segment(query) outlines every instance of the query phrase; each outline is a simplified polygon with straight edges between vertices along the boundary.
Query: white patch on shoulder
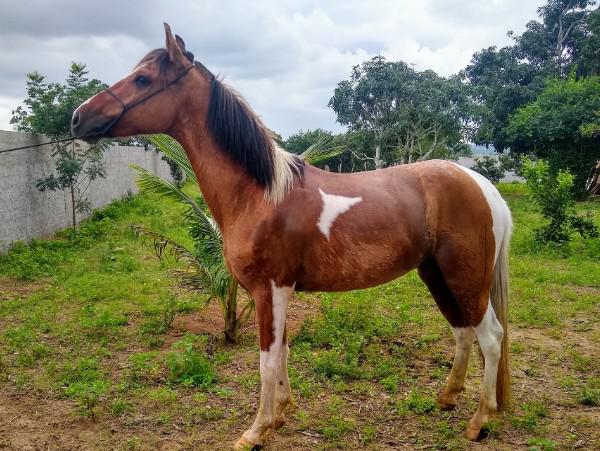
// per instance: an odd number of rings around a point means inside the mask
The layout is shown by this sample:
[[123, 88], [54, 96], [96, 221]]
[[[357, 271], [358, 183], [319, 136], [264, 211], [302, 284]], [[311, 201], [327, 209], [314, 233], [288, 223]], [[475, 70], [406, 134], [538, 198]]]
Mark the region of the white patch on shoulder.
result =
[[508, 237], [512, 228], [512, 217], [507, 205], [494, 185], [486, 178], [479, 173], [456, 163], [453, 164], [468, 174], [479, 186], [491, 210], [493, 223], [492, 227], [495, 240], [495, 259], [497, 259], [499, 254], [502, 241]]
[[323, 209], [316, 225], [328, 240], [330, 237], [330, 230], [336, 218], [348, 210], [354, 205], [362, 201], [362, 197], [347, 197], [338, 195], [328, 194], [323, 191], [319, 188], [320, 193], [323, 201]]

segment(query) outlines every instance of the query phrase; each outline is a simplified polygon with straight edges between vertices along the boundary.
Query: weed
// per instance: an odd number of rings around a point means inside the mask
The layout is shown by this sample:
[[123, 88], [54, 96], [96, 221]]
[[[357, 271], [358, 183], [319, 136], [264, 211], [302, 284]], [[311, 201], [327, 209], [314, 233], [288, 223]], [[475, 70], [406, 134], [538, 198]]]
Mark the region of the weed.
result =
[[124, 415], [129, 412], [133, 411], [133, 406], [129, 403], [120, 399], [116, 399], [118, 400], [113, 401], [111, 405], [111, 412], [114, 417], [120, 417]]
[[437, 405], [435, 399], [430, 395], [425, 394], [419, 389], [412, 389], [405, 398], [398, 403], [398, 410], [400, 415], [406, 415], [410, 411], [420, 415], [436, 410]]
[[178, 346], [184, 350], [169, 353], [166, 357], [166, 363], [169, 370], [169, 380], [175, 383], [179, 383], [185, 386], [208, 387], [216, 383], [216, 373], [212, 363], [204, 356], [194, 349], [194, 345], [191, 341], [182, 340]]
[[527, 442], [530, 451], [554, 451], [556, 448], [556, 443], [552, 440], [545, 438], [533, 438]]
[[547, 417], [548, 413], [547, 403], [544, 401], [535, 400], [522, 404], [523, 415], [512, 417], [511, 421], [514, 426], [520, 429], [531, 431], [535, 430], [538, 425], [539, 420]]
[[587, 385], [582, 388], [576, 400], [581, 404], [591, 406], [600, 406], [600, 378], [591, 378]]

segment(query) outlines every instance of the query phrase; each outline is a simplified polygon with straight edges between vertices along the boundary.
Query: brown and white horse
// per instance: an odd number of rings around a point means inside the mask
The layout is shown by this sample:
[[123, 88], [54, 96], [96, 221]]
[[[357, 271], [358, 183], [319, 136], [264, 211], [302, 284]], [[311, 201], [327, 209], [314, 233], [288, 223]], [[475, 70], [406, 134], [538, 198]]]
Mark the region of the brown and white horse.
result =
[[509, 209], [494, 186], [480, 175], [448, 161], [431, 161], [366, 172], [341, 175], [318, 170], [277, 147], [267, 129], [239, 95], [227, 87], [186, 50], [184, 42], [165, 25], [167, 47], [149, 52], [127, 77], [82, 104], [72, 116], [72, 134], [91, 141], [103, 136], [115, 137], [164, 132], [177, 139], [187, 152], [205, 199], [223, 235], [225, 257], [230, 270], [255, 300], [260, 339], [261, 402], [255, 422], [236, 443], [236, 449], [261, 444], [267, 431], [284, 423], [284, 408], [292, 401], [287, 372], [286, 310], [294, 291], [339, 291], [371, 287], [394, 279], [415, 268], [429, 289], [438, 306], [451, 325], [456, 341], [456, 355], [448, 382], [438, 399], [441, 408], [453, 408], [464, 383], [472, 343], [476, 336], [485, 361], [480, 406], [467, 426], [467, 437], [476, 440], [484, 423], [510, 401], [507, 335], [507, 252], [512, 223]]

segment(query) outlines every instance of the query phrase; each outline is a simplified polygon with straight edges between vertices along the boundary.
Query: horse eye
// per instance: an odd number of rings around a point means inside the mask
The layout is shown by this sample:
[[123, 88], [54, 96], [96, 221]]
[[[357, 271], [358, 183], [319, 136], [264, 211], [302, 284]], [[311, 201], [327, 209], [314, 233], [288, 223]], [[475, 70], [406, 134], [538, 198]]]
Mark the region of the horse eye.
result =
[[151, 83], [150, 79], [145, 76], [141, 75], [140, 75], [136, 77], [135, 82], [137, 86], [141, 88], [146, 87]]

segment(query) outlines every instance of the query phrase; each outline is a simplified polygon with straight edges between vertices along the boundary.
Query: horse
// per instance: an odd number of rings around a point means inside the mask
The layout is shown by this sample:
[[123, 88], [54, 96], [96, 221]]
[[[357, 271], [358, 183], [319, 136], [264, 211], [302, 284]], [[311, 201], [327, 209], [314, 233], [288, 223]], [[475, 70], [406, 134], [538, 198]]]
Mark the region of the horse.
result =
[[235, 449], [248, 449], [264, 443], [266, 433], [284, 424], [284, 411], [292, 399], [287, 368], [289, 347], [286, 326], [286, 311], [294, 291], [341, 291], [367, 288], [392, 281], [415, 268], [450, 325], [456, 342], [455, 358], [445, 389], [437, 396], [440, 409], [454, 409], [458, 394], [463, 390], [470, 352], [476, 336], [485, 363], [479, 406], [465, 429], [468, 439], [477, 440], [483, 425], [510, 403], [510, 377], [507, 338], [508, 283], [508, 248], [512, 226], [511, 212], [495, 187], [484, 176], [449, 161], [435, 160], [343, 175], [320, 170], [278, 147], [271, 132], [237, 92], [227, 86], [187, 50], [184, 42], [165, 22], [166, 48], [149, 51], [126, 77], [82, 103], [72, 115], [72, 136], [93, 142], [103, 137], [122, 137], [142, 134], [165, 133], [176, 139], [185, 150], [195, 172], [202, 195], [222, 233], [225, 259], [232, 274], [254, 299], [258, 326], [261, 382], [260, 403], [255, 420], [234, 445]]

